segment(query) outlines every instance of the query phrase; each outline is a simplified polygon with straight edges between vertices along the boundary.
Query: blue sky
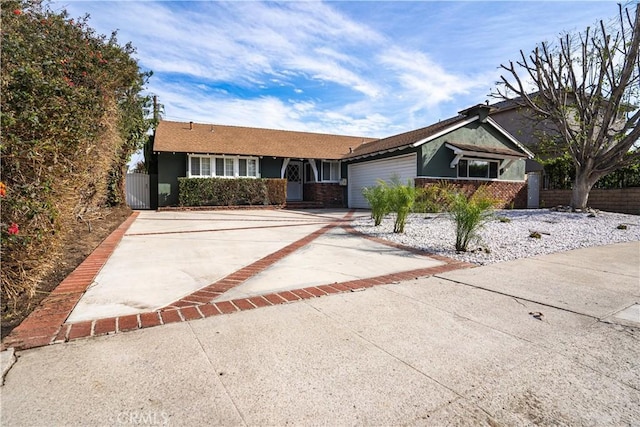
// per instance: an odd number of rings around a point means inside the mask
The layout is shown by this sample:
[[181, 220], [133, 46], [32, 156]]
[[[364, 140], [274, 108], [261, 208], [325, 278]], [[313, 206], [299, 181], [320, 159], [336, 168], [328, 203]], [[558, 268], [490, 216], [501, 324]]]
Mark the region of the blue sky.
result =
[[602, 19], [608, 20], [616, 16], [618, 8], [615, 2], [528, 2], [429, 2], [267, 2], [71, 1], [52, 2], [54, 10], [66, 8], [73, 18], [90, 14], [90, 25], [100, 33], [109, 35], [115, 29], [121, 44], [131, 41], [137, 49], [137, 58], [142, 69], [155, 72], [148, 85], [148, 92], [158, 96], [165, 109], [164, 119], [377, 137], [382, 137], [425, 126], [454, 115], [460, 110], [486, 100], [500, 74], [499, 64], [517, 59], [520, 48], [528, 52], [540, 41], [552, 40], [565, 31], [580, 31]]

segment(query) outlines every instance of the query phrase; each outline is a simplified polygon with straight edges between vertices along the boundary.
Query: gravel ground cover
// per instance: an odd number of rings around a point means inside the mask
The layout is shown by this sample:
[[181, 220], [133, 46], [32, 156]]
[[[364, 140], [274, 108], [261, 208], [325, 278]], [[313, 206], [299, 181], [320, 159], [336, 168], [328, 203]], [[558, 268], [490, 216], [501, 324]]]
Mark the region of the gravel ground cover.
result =
[[[580, 248], [623, 242], [640, 240], [640, 216], [601, 212], [591, 216], [587, 213], [575, 213], [557, 212], [546, 209], [538, 210], [499, 210], [495, 212], [495, 217], [480, 230], [480, 240], [470, 245], [468, 252], [455, 252], [455, 223], [445, 214], [411, 214], [407, 221], [404, 234], [393, 234], [393, 214], [387, 216], [379, 227], [374, 227], [372, 220], [367, 218], [355, 220], [353, 224], [354, 228], [362, 233], [430, 252], [481, 265], [546, 254]], [[540, 238], [529, 237], [533, 231], [540, 233]]]

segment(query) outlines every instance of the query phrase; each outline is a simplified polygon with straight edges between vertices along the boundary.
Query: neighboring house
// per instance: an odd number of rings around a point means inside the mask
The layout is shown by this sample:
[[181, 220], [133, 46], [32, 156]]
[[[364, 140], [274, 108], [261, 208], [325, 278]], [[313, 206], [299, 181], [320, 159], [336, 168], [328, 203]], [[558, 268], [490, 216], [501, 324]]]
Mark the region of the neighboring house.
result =
[[[546, 150], [549, 150], [552, 146], [551, 141], [557, 138], [558, 132], [555, 126], [548, 121], [540, 121], [535, 119], [531, 111], [528, 107], [522, 105], [518, 99], [512, 99], [499, 102], [491, 105], [490, 117], [538, 157]], [[526, 159], [526, 173], [537, 172], [543, 172], [543, 166], [535, 160], [531, 159]]]
[[445, 180], [467, 187], [477, 188], [484, 183], [494, 196], [504, 201], [505, 206], [527, 207], [525, 160], [534, 157], [530, 151], [489, 116], [491, 108], [485, 105], [478, 105], [462, 111], [457, 116], [420, 129], [382, 139], [377, 139], [239, 127], [161, 121], [156, 131], [153, 150], [157, 156], [159, 205], [164, 206], [178, 204], [178, 177], [254, 177], [287, 179], [287, 200], [294, 201], [301, 200], [318, 202], [325, 206], [341, 206], [355, 208], [367, 208], [368, 204], [362, 195], [362, 188], [377, 184], [378, 179], [389, 181], [394, 176], [405, 182], [409, 179], [418, 187]]

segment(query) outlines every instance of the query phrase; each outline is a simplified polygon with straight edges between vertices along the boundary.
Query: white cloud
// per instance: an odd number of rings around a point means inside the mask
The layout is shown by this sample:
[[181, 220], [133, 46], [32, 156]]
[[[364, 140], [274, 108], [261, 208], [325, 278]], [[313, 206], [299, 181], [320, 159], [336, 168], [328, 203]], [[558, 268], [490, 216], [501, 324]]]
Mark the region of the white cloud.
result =
[[[427, 125], [452, 115], [462, 108], [484, 101], [499, 72], [496, 67], [505, 56], [534, 45], [543, 34], [557, 34], [565, 28], [558, 27], [563, 20], [572, 25], [574, 18], [584, 22], [589, 15], [588, 8], [553, 3], [514, 3], [384, 2], [380, 3], [254, 2], [73, 1], [54, 5], [65, 5], [74, 17], [91, 13], [90, 25], [105, 35], [119, 27], [119, 40], [133, 42], [141, 66], [154, 71], [149, 88], [166, 107], [167, 118], [225, 124], [378, 136], [383, 136]], [[557, 12], [574, 10], [570, 19]]]

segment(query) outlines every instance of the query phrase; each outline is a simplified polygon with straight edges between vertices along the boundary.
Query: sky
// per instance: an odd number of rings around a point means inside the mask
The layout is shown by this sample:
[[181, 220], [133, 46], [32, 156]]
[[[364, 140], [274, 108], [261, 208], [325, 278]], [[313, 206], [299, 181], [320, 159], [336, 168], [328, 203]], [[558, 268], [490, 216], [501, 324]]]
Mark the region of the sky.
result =
[[582, 31], [599, 20], [615, 18], [619, 7], [612, 1], [535, 2], [531, 1], [458, 2], [454, 1], [339, 2], [293, 1], [284, 2], [142, 1], [90, 1], [56, 0], [50, 4], [54, 10], [66, 9], [72, 18], [90, 14], [89, 25], [99, 33], [108, 35], [117, 30], [119, 44], [133, 43], [140, 69], [154, 71], [145, 93], [157, 95], [164, 108], [163, 118], [168, 120], [292, 130], [373, 137], [383, 137], [426, 126], [455, 115], [461, 110], [489, 99], [500, 74], [499, 64], [518, 59], [520, 49], [530, 52], [538, 42], [555, 40], [561, 33]]

